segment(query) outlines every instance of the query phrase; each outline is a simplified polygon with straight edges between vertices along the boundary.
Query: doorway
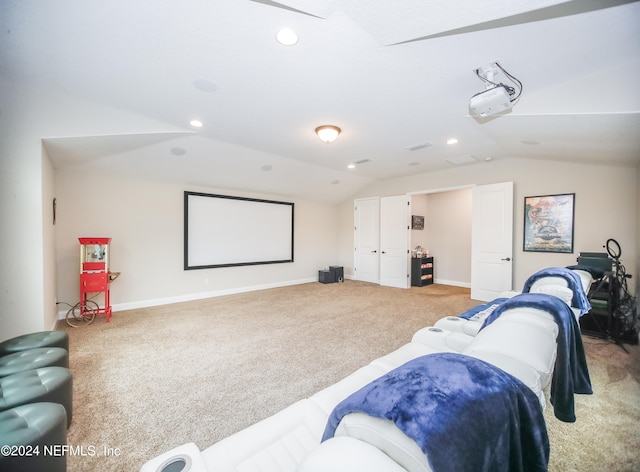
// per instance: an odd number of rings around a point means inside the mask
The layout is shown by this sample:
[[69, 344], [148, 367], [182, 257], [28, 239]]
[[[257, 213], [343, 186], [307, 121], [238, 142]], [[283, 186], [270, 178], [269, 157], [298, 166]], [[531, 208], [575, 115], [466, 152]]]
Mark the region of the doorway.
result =
[[424, 234], [420, 231], [412, 230], [412, 247], [419, 245], [428, 250], [434, 258], [434, 276], [437, 283], [471, 288], [471, 297], [477, 300], [488, 301], [496, 298], [499, 294], [512, 288], [513, 182], [505, 182], [494, 184], [458, 187], [411, 193], [414, 211], [423, 211], [425, 215]]
[[[387, 214], [395, 212], [401, 218], [382, 218], [382, 206], [379, 198], [356, 200], [354, 206], [370, 200], [372, 205], [368, 218], [369, 224], [363, 225], [359, 215], [355, 214], [356, 229], [354, 236], [355, 249], [354, 270], [357, 280], [364, 280], [359, 272], [358, 267], [374, 268], [368, 281], [382, 283], [382, 265], [381, 235], [383, 231], [398, 231], [396, 240], [401, 241], [402, 230], [406, 233], [407, 249], [406, 267], [402, 266], [408, 282], [391, 286], [409, 287], [410, 270], [409, 250], [419, 244], [434, 257], [434, 275], [436, 283], [470, 287], [472, 299], [487, 301], [512, 288], [513, 181], [496, 184], [469, 186], [414, 192], [404, 196], [383, 197], [391, 202], [404, 202], [407, 206], [398, 206]], [[416, 230], [411, 229], [411, 215], [424, 216], [424, 233], [419, 236]], [[359, 234], [358, 221], [362, 230], [367, 230], [372, 234]], [[369, 247], [362, 246], [361, 241], [374, 241]], [[377, 207], [378, 225], [374, 224]], [[362, 256], [358, 255], [362, 249], [366, 249]]]

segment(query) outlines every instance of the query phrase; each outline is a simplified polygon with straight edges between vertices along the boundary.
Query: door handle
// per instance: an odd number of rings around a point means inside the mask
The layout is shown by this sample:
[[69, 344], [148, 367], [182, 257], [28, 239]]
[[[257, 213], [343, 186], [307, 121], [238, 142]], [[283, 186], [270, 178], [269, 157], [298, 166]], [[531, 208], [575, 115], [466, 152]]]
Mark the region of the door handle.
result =
[[382, 254], [386, 254], [386, 252], [385, 251], [381, 251]]
[[377, 252], [377, 250], [373, 250], [370, 252], [375, 253]]
[[511, 258], [509, 257], [505, 258], [503, 258], [500, 260], [507, 261], [511, 261]]

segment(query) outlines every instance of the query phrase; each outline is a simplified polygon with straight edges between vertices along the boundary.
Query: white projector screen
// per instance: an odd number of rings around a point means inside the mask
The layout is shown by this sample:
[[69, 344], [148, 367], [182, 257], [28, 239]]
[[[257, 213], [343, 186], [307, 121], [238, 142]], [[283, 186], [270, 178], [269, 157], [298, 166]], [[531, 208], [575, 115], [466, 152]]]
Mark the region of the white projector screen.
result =
[[273, 201], [223, 195], [218, 195], [184, 191], [184, 270], [236, 266], [293, 262], [294, 224], [294, 203]]

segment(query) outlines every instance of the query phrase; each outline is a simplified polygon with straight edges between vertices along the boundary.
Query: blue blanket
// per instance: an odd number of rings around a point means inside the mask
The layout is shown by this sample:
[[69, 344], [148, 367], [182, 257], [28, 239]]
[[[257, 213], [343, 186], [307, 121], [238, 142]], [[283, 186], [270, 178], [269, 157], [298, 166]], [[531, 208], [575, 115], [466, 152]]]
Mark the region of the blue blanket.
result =
[[525, 282], [522, 292], [525, 293], [529, 293], [531, 287], [535, 282], [541, 278], [550, 276], [559, 277], [567, 281], [568, 287], [573, 291], [572, 306], [580, 310], [579, 317], [591, 310], [591, 306], [579, 275], [570, 269], [559, 267], [551, 267], [549, 268], [543, 269], [530, 276]]
[[457, 316], [468, 320], [473, 319], [478, 317], [482, 318], [486, 314], [485, 318], [500, 304], [509, 299], [507, 298], [497, 298], [490, 302], [476, 306]]
[[332, 437], [340, 421], [347, 413], [358, 412], [393, 421], [407, 436], [415, 440], [427, 457], [430, 466], [434, 472], [467, 472], [488, 471], [495, 472], [546, 471], [549, 457], [549, 444], [546, 427], [539, 400], [531, 390], [515, 378], [489, 363], [457, 353], [435, 353], [420, 357], [406, 363], [367, 385], [338, 404], [330, 416], [322, 440]]
[[554, 408], [554, 415], [563, 422], [575, 422], [574, 393], [585, 394], [592, 394], [592, 389], [580, 329], [572, 311], [563, 301], [556, 297], [550, 295], [525, 293], [516, 296], [499, 305], [484, 322], [481, 330], [499, 318], [505, 310], [520, 307], [538, 308], [552, 315], [559, 328], [557, 342], [558, 348], [552, 380], [550, 394], [550, 400]]

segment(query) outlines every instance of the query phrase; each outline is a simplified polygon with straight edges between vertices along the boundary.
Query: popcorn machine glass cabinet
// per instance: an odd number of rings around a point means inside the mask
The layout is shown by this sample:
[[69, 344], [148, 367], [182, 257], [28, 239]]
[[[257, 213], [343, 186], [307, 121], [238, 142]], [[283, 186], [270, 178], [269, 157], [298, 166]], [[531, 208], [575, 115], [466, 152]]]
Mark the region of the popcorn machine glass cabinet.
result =
[[80, 263], [80, 273], [95, 272], [104, 272], [108, 273], [110, 271], [109, 264], [109, 250], [110, 238], [78, 238], [81, 244]]

